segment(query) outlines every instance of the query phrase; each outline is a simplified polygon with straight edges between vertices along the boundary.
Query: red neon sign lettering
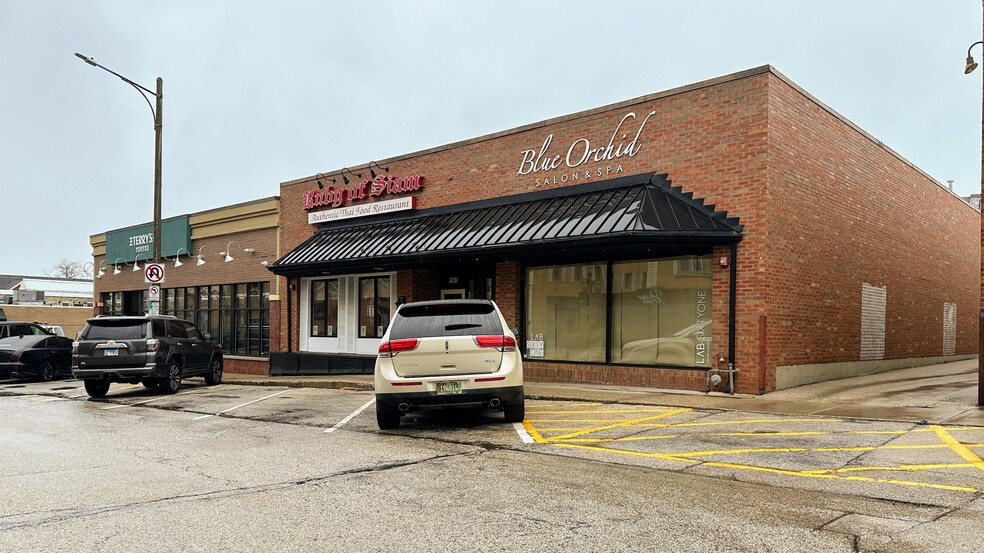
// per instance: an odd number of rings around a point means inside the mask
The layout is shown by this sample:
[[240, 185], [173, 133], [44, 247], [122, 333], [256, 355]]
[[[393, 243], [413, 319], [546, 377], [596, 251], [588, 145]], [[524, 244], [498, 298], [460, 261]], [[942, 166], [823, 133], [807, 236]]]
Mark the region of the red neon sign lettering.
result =
[[381, 175], [371, 179], [367, 179], [358, 184], [348, 187], [337, 188], [330, 186], [324, 189], [314, 189], [306, 192], [303, 199], [304, 209], [309, 210], [326, 206], [339, 207], [351, 200], [363, 200], [370, 197], [378, 197], [384, 195], [393, 195], [409, 193], [421, 189], [423, 182], [423, 177], [419, 175], [413, 175], [401, 178], [388, 175]]

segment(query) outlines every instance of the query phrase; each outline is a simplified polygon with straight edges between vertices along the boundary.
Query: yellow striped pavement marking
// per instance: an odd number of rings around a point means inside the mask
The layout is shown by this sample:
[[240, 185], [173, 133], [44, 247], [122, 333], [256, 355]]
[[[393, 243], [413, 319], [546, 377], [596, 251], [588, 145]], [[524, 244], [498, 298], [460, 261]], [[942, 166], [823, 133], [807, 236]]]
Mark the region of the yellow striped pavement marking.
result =
[[547, 440], [543, 438], [539, 431], [527, 420], [524, 420], [522, 423], [527, 432], [533, 440], [537, 443], [547, 443]]
[[801, 418], [799, 419], [755, 419], [731, 421], [690, 422], [686, 423], [674, 423], [667, 426], [673, 427], [694, 427], [723, 425], [746, 424], [759, 423], [777, 423], [812, 422], [843, 422], [843, 419]]
[[668, 408], [662, 408], [660, 409], [621, 409], [599, 410], [543, 410], [525, 411], [529, 414], [589, 414], [602, 413], [606, 414], [615, 413], [658, 413], [670, 411], [674, 411], [676, 409]]
[[972, 447], [980, 447], [980, 444], [964, 444], [953, 437], [947, 430], [940, 426], [932, 424], [931, 428], [942, 442], [954, 452], [980, 470], [984, 470], [984, 460], [968, 448]]
[[646, 453], [584, 445], [560, 443], [555, 445], [562, 447], [575, 448], [645, 457], [700, 464], [704, 466], [754, 471], [801, 477], [889, 484], [974, 493], [984, 493], [984, 491], [976, 488], [961, 486], [954, 486], [921, 482], [875, 478], [859, 476], [843, 476], [835, 474], [817, 473], [730, 463], [712, 462], [703, 462], [677, 454]]
[[855, 472], [878, 471], [891, 471], [914, 472], [929, 470], [964, 468], [971, 468], [974, 466], [969, 463], [960, 463], [958, 464], [934, 464], [912, 465], [886, 466], [852, 467], [845, 467], [837, 469], [812, 469], [801, 471], [805, 474], [817, 474], [840, 473]]
[[682, 409], [677, 409], [650, 417], [618, 422], [617, 423], [594, 428], [590, 428], [559, 436], [549, 438], [548, 441], [552, 442], [581, 436], [592, 433], [616, 428], [636, 425], [637, 423], [642, 422], [659, 419], [681, 413], [693, 411], [687, 407]]

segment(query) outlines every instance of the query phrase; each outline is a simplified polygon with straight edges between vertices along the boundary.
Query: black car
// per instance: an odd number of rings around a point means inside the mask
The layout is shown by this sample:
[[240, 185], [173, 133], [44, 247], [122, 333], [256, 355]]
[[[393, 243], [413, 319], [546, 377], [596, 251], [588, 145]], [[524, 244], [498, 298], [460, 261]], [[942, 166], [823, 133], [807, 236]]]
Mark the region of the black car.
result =
[[93, 397], [105, 397], [112, 382], [135, 383], [139, 382], [150, 388], [157, 387], [168, 393], [176, 393], [180, 387], [182, 378], [193, 376], [203, 376], [207, 384], [214, 385], [222, 381], [223, 361], [221, 345], [203, 336], [193, 323], [170, 316], [149, 315], [145, 316], [100, 316], [88, 319], [87, 324], [73, 344], [72, 357], [72, 374], [83, 381], [87, 393]]
[[47, 330], [38, 324], [34, 323], [15, 321], [0, 321], [0, 339], [14, 336], [31, 335], [54, 335], [54, 333]]
[[19, 335], [0, 339], [0, 377], [13, 377], [17, 378], [32, 377], [49, 382], [59, 376], [71, 376], [71, 366], [72, 340], [64, 337], [43, 334], [41, 335]]

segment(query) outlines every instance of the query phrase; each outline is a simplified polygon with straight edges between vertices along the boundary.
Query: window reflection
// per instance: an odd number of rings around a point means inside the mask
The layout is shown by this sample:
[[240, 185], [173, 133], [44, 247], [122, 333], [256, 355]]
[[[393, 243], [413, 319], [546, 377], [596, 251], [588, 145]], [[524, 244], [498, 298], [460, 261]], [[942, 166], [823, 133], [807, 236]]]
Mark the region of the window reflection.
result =
[[[638, 261], [582, 264], [532, 268], [527, 270], [525, 355], [532, 359], [698, 367], [711, 367], [711, 255], [702, 255]], [[610, 293], [608, 278], [611, 273]]]
[[171, 315], [194, 322], [202, 332], [207, 332], [211, 338], [220, 341], [224, 353], [253, 356], [264, 356], [269, 354], [269, 282], [226, 285], [218, 285], [169, 289], [163, 290], [163, 314]]

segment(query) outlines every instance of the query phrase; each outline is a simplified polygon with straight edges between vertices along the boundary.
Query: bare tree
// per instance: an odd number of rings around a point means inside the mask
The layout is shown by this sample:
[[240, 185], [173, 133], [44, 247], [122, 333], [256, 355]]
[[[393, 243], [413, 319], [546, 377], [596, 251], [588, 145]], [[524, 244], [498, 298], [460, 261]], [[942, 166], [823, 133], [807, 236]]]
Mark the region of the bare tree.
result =
[[45, 275], [59, 278], [72, 279], [91, 278], [91, 272], [90, 267], [87, 267], [85, 261], [72, 261], [65, 258], [61, 258], [63, 259], [45, 272]]

